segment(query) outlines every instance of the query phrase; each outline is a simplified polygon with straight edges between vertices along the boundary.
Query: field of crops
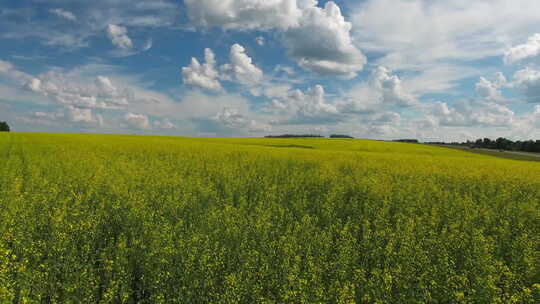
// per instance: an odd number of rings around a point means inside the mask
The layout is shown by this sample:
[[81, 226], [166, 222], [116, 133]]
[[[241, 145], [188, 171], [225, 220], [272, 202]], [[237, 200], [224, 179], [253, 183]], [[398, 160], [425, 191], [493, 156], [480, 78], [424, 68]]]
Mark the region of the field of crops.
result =
[[508, 160], [431, 146], [358, 140], [300, 139], [199, 139], [139, 136], [44, 134], [0, 134], [0, 303], [391, 303], [540, 303], [540, 163]]

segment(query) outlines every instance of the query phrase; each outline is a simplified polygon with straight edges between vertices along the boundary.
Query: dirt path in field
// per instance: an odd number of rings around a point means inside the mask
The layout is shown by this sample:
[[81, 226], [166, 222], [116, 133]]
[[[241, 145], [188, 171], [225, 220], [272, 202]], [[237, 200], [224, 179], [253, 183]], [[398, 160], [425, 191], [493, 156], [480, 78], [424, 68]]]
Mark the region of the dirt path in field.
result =
[[[527, 156], [537, 157], [540, 158], [540, 154], [538, 153], [527, 152], [511, 151], [503, 151], [500, 153], [506, 153], [518, 155]], [[486, 150], [496, 152], [500, 152], [497, 150], [484, 149]]]

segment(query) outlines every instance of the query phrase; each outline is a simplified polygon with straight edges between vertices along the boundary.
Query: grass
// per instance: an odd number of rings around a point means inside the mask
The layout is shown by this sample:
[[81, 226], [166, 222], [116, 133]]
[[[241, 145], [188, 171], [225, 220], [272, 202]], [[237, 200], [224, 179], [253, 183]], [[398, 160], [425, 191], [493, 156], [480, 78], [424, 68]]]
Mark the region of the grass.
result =
[[358, 140], [300, 139], [254, 139], [186, 138], [139, 136], [11, 133], [0, 136], [0, 303], [363, 303], [539, 303], [540, 296], [540, 163], [508, 160], [456, 150], [422, 145]]

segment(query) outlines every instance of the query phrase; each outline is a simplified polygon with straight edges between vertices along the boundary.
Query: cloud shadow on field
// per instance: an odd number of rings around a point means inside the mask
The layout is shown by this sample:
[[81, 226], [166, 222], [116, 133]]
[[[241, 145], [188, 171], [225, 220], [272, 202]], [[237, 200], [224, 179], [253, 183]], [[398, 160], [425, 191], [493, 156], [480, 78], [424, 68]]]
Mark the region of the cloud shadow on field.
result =
[[312, 146], [300, 145], [264, 145], [268, 147], [285, 148], [295, 148], [310, 149], [314, 149], [316, 148]]

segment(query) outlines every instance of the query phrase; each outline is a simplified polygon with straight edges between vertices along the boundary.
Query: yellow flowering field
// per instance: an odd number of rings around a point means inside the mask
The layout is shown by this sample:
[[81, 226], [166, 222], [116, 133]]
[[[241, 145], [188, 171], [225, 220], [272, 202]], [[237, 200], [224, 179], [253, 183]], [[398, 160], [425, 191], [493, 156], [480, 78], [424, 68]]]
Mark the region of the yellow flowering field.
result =
[[0, 135], [0, 303], [540, 303], [540, 163], [500, 159], [489, 156], [430, 146], [362, 140], [322, 139], [206, 139], [145, 136], [7, 133]]

